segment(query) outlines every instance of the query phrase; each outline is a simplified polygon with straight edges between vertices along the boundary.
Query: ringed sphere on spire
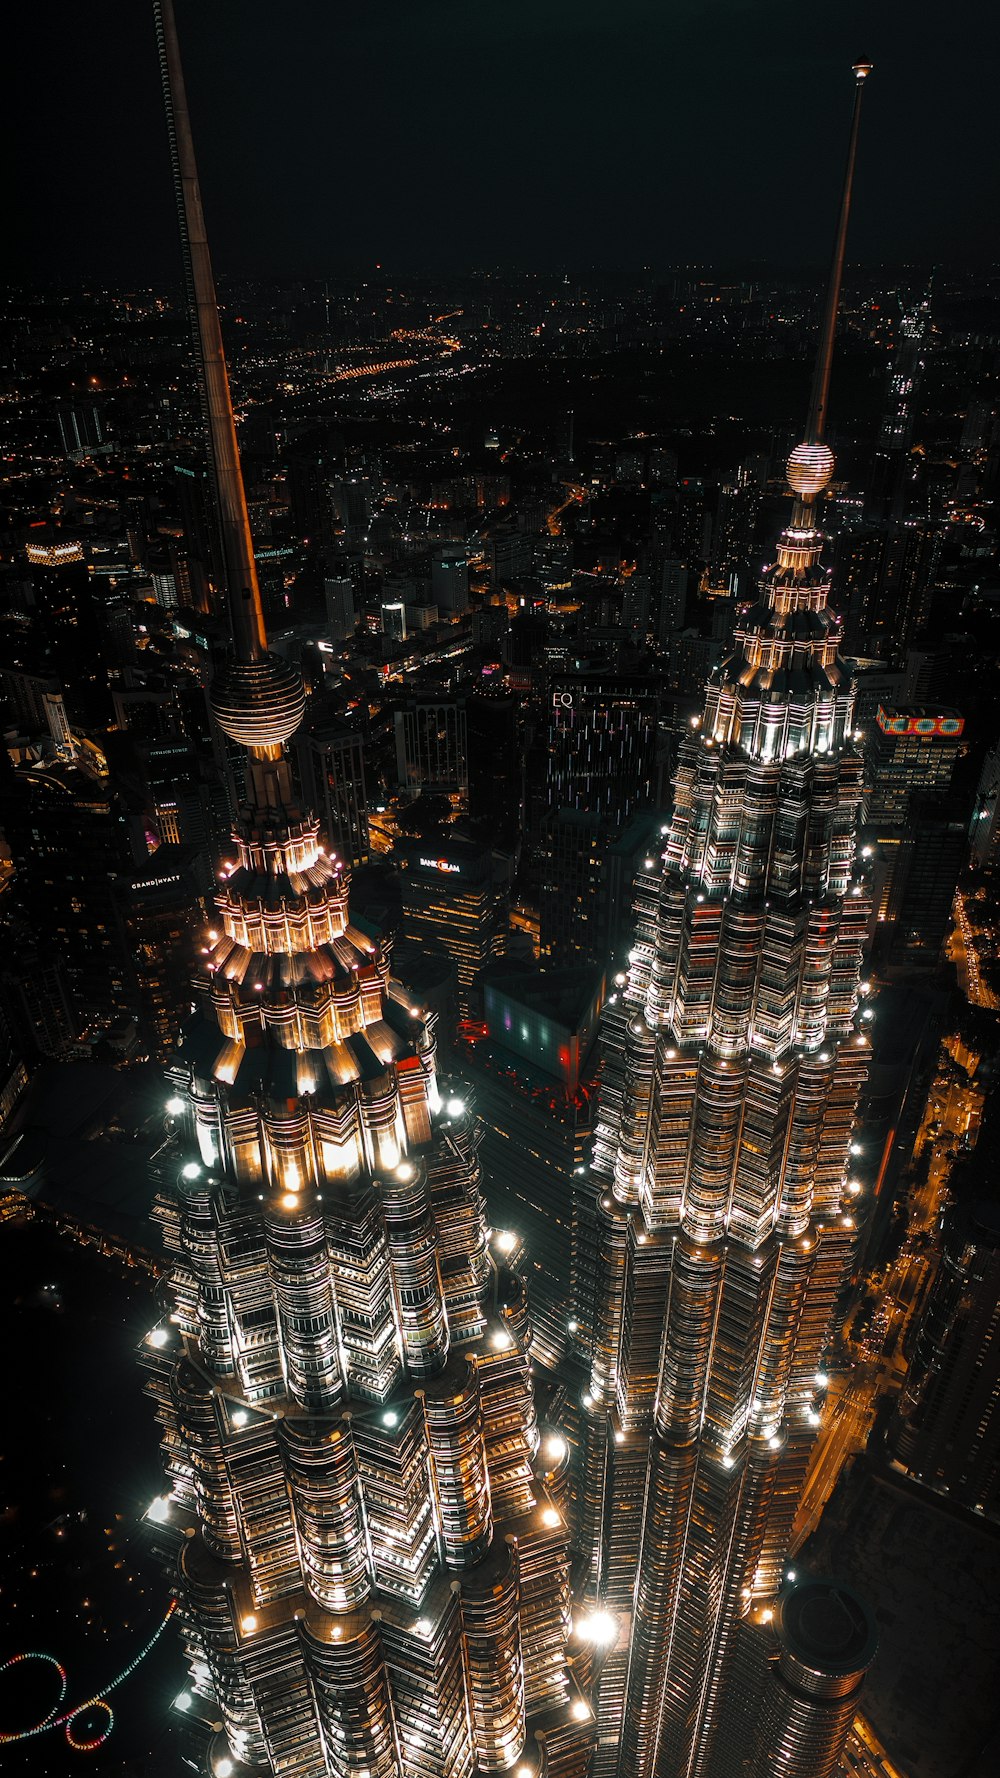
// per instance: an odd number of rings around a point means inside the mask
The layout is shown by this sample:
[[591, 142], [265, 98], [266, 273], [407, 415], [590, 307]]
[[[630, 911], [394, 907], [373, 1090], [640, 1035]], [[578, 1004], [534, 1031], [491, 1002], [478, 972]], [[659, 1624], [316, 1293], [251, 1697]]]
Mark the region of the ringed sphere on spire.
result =
[[786, 472], [788, 483], [794, 492], [804, 498], [811, 499], [828, 485], [835, 467], [835, 457], [826, 444], [803, 442], [796, 446], [788, 458]]
[[232, 661], [215, 674], [210, 690], [210, 703], [215, 718], [225, 734], [241, 745], [252, 748], [273, 747], [283, 744], [296, 732], [305, 713], [306, 697], [301, 676], [295, 668], [275, 655], [269, 653], [256, 661]]

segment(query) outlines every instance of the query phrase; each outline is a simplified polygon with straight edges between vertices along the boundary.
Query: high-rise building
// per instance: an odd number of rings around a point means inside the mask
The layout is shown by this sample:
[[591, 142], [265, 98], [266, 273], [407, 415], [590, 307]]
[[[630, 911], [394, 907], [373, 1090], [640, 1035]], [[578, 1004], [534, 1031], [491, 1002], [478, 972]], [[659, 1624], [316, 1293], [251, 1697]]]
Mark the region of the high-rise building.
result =
[[553, 676], [549, 690], [548, 757], [545, 790], [547, 805], [541, 831], [542, 875], [540, 906], [540, 940], [542, 959], [558, 968], [580, 963], [606, 965], [614, 940], [609, 854], [633, 812], [650, 804], [654, 784], [659, 710], [659, 685], [654, 679], [597, 671]]
[[440, 612], [447, 615], [461, 615], [469, 609], [469, 569], [468, 552], [464, 545], [449, 544], [440, 546], [433, 552], [431, 568], [431, 600]]
[[324, 590], [327, 618], [328, 633], [333, 640], [345, 640], [353, 635], [357, 625], [357, 609], [353, 576], [345, 574], [327, 574], [324, 578]]
[[474, 983], [485, 966], [503, 954], [506, 929], [505, 896], [494, 882], [491, 848], [450, 836], [445, 840], [398, 841], [393, 854], [405, 867], [401, 874], [402, 936], [410, 945], [429, 946], [446, 951], [456, 961], [460, 1010], [467, 1017], [472, 1007]]
[[656, 1778], [737, 1778], [759, 1732], [780, 1737], [753, 1772], [829, 1768], [782, 1764], [784, 1725], [798, 1719], [795, 1700], [752, 1685], [759, 1624], [777, 1609], [795, 1512], [820, 1416], [815, 1398], [855, 1240], [854, 1199], [847, 1189], [852, 1125], [870, 1048], [859, 1018], [859, 979], [869, 906], [855, 848], [863, 769], [854, 734], [852, 684], [841, 660], [816, 505], [835, 468], [823, 435], [864, 67], [858, 67], [846, 182], [806, 436], [787, 462], [795, 504], [755, 604], [738, 618], [732, 652], [709, 683], [702, 717], [681, 745], [673, 813], [661, 857], [637, 877], [637, 928], [622, 997], [607, 1016], [604, 1069], [592, 1168], [601, 1243], [593, 1371], [585, 1396], [586, 1458], [582, 1533], [589, 1597], [619, 1617], [619, 1635], [600, 1672], [598, 1774]]
[[351, 866], [368, 863], [370, 855], [369, 814], [363, 736], [339, 718], [319, 713], [309, 716], [296, 740], [296, 751], [304, 802], [319, 814], [323, 830], [331, 839], [337, 855]]
[[491, 974], [484, 990], [483, 1020], [460, 1031], [461, 1067], [472, 1088], [483, 1123], [481, 1154], [491, 1218], [522, 1245], [532, 1311], [532, 1353], [541, 1363], [552, 1368], [577, 1343], [585, 1346], [593, 1330], [580, 1326], [577, 1306], [592, 1301], [597, 1229], [586, 1174], [596, 1106], [596, 1026], [604, 995], [603, 971], [577, 968], [564, 971], [526, 971], [519, 974]]
[[160, 845], [146, 865], [117, 880], [116, 891], [123, 948], [129, 958], [142, 1053], [161, 1063], [169, 1058], [190, 1003], [189, 985], [192, 942], [199, 908], [195, 882], [196, 848], [169, 843]]
[[918, 1323], [908, 1372], [889, 1439], [893, 1455], [916, 1479], [975, 1512], [1000, 1521], [1000, 1207], [995, 1198], [956, 1204], [947, 1213], [938, 1271]]
[[0, 817], [16, 868], [13, 890], [29, 928], [60, 967], [76, 1032], [95, 1034], [135, 1014], [136, 1002], [131, 952], [118, 918], [117, 879], [132, 872], [135, 857], [121, 803], [109, 787], [107, 779], [67, 758], [12, 769], [0, 779]]
[[61, 446], [67, 457], [85, 456], [103, 443], [105, 434], [103, 409], [97, 401], [62, 401], [56, 407], [56, 419]]
[[945, 794], [950, 786], [964, 733], [964, 718], [952, 707], [894, 704], [890, 708], [880, 704], [864, 743], [869, 782], [866, 797], [868, 820], [873, 829], [906, 825], [912, 796]]
[[659, 594], [657, 628], [658, 638], [662, 646], [666, 644], [668, 637], [684, 629], [689, 575], [686, 566], [677, 557], [665, 556], [659, 563]]
[[879, 432], [866, 508], [868, 517], [901, 519], [907, 515], [910, 504], [910, 466], [916, 408], [925, 368], [932, 328], [930, 296], [928, 291], [920, 301], [901, 304], [897, 343], [888, 385], [886, 404]]
[[592, 1713], [573, 1672], [588, 1672], [586, 1639], [570, 1631], [567, 1519], [559, 1503], [567, 1443], [538, 1429], [528, 1354], [530, 1327], [523, 1281], [487, 1233], [470, 1105], [437, 1076], [433, 1025], [390, 974], [385, 951], [350, 923], [348, 871], [323, 848], [317, 818], [295, 806], [286, 749], [306, 705], [299, 675], [267, 651], [170, 3], [157, 0], [157, 23], [213, 431], [235, 650], [211, 685], [215, 719], [247, 757], [247, 794], [195, 986], [196, 1012], [170, 1067], [174, 1088], [157, 1165], [171, 1309], [143, 1342], [163, 1431], [169, 1490], [149, 1511], [157, 1536], [176, 1548], [176, 1598], [192, 1679], [181, 1703], [203, 1773], [295, 1774], [295, 1778], [461, 1778], [513, 1768], [554, 1778], [583, 1778], [592, 1741]]
[[974, 808], [969, 827], [970, 857], [972, 863], [981, 868], [995, 863], [1000, 845], [1000, 742], [989, 750], [984, 761], [977, 788]]
[[740, 1723], [733, 1750], [733, 1767], [749, 1778], [834, 1778], [842, 1769], [840, 1760], [852, 1727], [865, 1674], [876, 1656], [876, 1627], [867, 1606], [841, 1582], [815, 1578], [794, 1581], [782, 1591], [773, 1609], [765, 1607], [756, 1614], [760, 1643], [774, 1645], [761, 1681], [749, 1758], [739, 1763], [746, 1747], [745, 1724]]
[[524, 794], [524, 762], [519, 731], [519, 708], [514, 699], [477, 696], [466, 701], [466, 722], [468, 757], [468, 799], [470, 816], [474, 819], [487, 819], [500, 844], [514, 846], [519, 835]]
[[874, 900], [877, 925], [877, 962], [935, 968], [945, 939], [955, 887], [966, 855], [967, 830], [962, 811], [952, 804], [948, 795], [962, 743], [964, 719], [953, 707], [893, 703], [879, 705], [863, 739], [866, 764], [866, 817], [864, 840], [876, 855]]
[[465, 701], [461, 699], [429, 701], [411, 700], [394, 714], [397, 777], [400, 788], [415, 794], [424, 789], [451, 797], [464, 806], [468, 797], [468, 748]]

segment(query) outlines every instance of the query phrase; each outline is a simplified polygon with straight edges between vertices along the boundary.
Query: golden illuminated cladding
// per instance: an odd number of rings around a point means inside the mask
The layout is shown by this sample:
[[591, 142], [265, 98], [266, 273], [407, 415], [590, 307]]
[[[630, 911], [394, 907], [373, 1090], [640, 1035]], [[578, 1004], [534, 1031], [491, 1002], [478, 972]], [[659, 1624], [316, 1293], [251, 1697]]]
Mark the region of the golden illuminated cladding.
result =
[[274, 906], [260, 897], [232, 897], [222, 891], [216, 901], [226, 933], [234, 942], [255, 953], [272, 954], [291, 951], [309, 952], [343, 937], [347, 926], [345, 897], [341, 895], [327, 897], [315, 891], [301, 899], [281, 900]]

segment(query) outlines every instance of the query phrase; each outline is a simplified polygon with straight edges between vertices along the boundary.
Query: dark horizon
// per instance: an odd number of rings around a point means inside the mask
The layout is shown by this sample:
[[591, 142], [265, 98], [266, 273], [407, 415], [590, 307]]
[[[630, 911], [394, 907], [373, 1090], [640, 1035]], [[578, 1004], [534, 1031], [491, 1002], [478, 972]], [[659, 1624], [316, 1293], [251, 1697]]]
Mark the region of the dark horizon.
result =
[[[396, 275], [449, 275], [483, 264], [518, 270], [755, 262], [823, 266], [846, 140], [854, 59], [873, 60], [848, 261], [986, 264], [1000, 255], [1000, 202], [990, 119], [999, 32], [966, 0], [952, 9], [943, 57], [938, 9], [921, 0], [906, 9], [906, 33], [856, 0], [829, 16], [779, 0], [765, 14], [741, 0], [679, 5], [513, 0], [500, 16], [443, 0], [416, 9], [397, 0], [321, 8], [291, 0], [278, 13], [262, 0], [218, 0], [208, 9], [183, 0], [178, 12], [210, 232], [220, 277], [318, 277], [382, 265]], [[19, 194], [11, 224], [11, 261], [19, 283], [80, 276], [141, 285], [176, 275], [174, 220], [150, 7], [100, 0], [84, 9], [59, 1], [13, 22], [11, 64], [22, 71], [8, 107]]]

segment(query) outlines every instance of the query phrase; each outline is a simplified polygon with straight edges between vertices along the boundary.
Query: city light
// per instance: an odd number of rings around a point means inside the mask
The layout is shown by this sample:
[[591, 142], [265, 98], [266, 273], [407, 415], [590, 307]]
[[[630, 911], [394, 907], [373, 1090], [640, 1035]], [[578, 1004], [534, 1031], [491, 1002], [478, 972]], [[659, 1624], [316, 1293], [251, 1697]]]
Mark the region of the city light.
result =
[[[69, 1217], [134, 1294], [143, 1367], [169, 1489], [146, 1508], [146, 1542], [177, 1602], [184, 1756], [215, 1778], [259, 1768], [399, 1778], [404, 1769], [583, 1773], [594, 1752], [608, 1778], [775, 1763], [762, 1724], [803, 1769], [839, 1770], [863, 1674], [842, 1661], [834, 1712], [824, 1649], [810, 1651], [817, 1682], [792, 1696], [766, 1624], [796, 1603], [765, 1604], [875, 1418], [876, 1371], [900, 1395], [902, 1359], [937, 1256], [910, 1230], [911, 1289], [876, 1292], [854, 1234], [853, 1130], [872, 1046], [858, 994], [871, 880], [890, 907], [891, 842], [863, 873], [855, 853], [876, 775], [853, 722], [911, 656], [929, 585], [908, 586], [892, 627], [886, 585], [915, 506], [865, 461], [870, 395], [857, 423], [833, 369], [858, 110], [811, 391], [780, 495], [775, 450], [738, 373], [784, 385], [807, 351], [814, 304], [805, 277], [750, 282], [679, 263], [664, 292], [591, 273], [398, 281], [399, 240], [375, 217], [387, 260], [323, 289], [251, 278], [227, 288], [226, 342], [240, 401], [234, 412], [170, 0], [154, 0], [194, 351], [178, 359], [181, 314], [170, 292], [78, 293], [30, 314], [33, 344], [10, 387], [17, 715], [48, 699], [9, 763], [33, 793], [106, 740], [107, 808], [37, 857], [57, 914], [30, 941], [73, 997], [67, 1037], [22, 1049], [113, 1058], [123, 1083], [98, 1132], [148, 1173], [159, 1252], [80, 1190]], [[946, 426], [934, 406], [892, 469], [921, 470], [912, 577], [948, 572], [966, 545], [964, 506], [992, 544], [987, 427], [957, 371]], [[895, 352], [908, 293], [869, 269], [848, 325], [867, 362]], [[103, 1694], [67, 1713], [64, 1670], [60, 1699], [33, 1736], [61, 1723], [74, 1750], [96, 1749], [114, 1723]], [[148, 1593], [111, 1496], [104, 1535], [130, 1602]], [[617, 397], [622, 342], [637, 362], [662, 359], [645, 400]], [[864, 1191], [907, 1121], [880, 1101]], [[532, 416], [534, 384], [582, 407], [575, 431]], [[758, 95], [760, 64], [720, 33], [691, 88], [735, 54]], [[809, 139], [817, 192], [840, 148], [817, 111]], [[121, 1629], [74, 1558], [87, 1629]], [[688, 361], [705, 367], [665, 416], [655, 385]], [[802, 1382], [825, 1354], [838, 1370], [822, 1416]], [[78, 1502], [70, 1492], [44, 1534], [72, 1553]], [[752, 573], [765, 520], [781, 506], [784, 522], [761, 576]], [[108, 573], [107, 624], [72, 589]], [[902, 919], [871, 965], [895, 985]], [[30, 861], [10, 844], [13, 891], [29, 907]], [[829, 566], [828, 527], [849, 565], [849, 599]], [[902, 1023], [895, 987], [880, 1002], [880, 1029]], [[84, 403], [76, 363], [108, 384]], [[885, 1195], [914, 1174], [896, 1154]], [[119, 807], [144, 812], [114, 844]], [[190, 853], [186, 896], [166, 875]], [[942, 301], [941, 344], [961, 357]], [[78, 891], [81, 944], [64, 910]]]
[[589, 1613], [574, 1621], [574, 1631], [583, 1640], [598, 1646], [607, 1646], [617, 1637], [618, 1625], [614, 1616], [607, 1612], [598, 1610]]

